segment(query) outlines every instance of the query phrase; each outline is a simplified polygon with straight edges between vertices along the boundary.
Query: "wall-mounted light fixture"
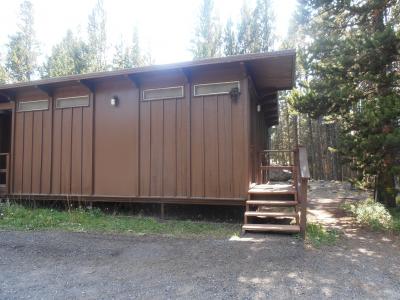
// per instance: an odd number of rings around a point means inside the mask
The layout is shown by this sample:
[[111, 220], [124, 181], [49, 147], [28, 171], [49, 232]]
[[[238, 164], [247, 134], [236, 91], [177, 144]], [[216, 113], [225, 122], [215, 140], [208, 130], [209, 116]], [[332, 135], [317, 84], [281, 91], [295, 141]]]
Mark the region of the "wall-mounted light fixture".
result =
[[257, 106], [257, 112], [261, 112], [261, 106], [259, 103]]
[[118, 96], [114, 95], [110, 100], [110, 105], [114, 107], [118, 106], [119, 102]]
[[237, 101], [238, 100], [240, 95], [240, 91], [238, 87], [234, 87], [230, 90], [229, 94], [231, 98], [233, 101]]

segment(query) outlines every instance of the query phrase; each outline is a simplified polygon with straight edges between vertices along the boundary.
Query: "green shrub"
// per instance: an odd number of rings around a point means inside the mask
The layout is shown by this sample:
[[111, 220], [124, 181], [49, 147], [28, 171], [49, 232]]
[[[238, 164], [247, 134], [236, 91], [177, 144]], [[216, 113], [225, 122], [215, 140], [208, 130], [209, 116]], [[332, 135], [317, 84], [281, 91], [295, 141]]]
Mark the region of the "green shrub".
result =
[[351, 212], [355, 217], [358, 222], [363, 225], [366, 225], [375, 230], [392, 230], [396, 231], [400, 230], [400, 214], [396, 214], [396, 210], [390, 211], [382, 204], [373, 200], [369, 198], [368, 199], [361, 201], [353, 203], [346, 203], [343, 207], [346, 211]]

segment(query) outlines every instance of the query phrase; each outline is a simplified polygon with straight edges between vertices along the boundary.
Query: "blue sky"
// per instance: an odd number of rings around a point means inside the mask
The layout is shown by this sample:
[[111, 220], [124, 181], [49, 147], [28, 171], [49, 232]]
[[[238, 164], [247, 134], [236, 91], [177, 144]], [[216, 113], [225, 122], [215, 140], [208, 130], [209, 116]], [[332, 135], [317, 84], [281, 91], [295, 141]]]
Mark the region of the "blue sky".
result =
[[[120, 39], [130, 40], [134, 25], [138, 27], [141, 44], [145, 51], [151, 51], [153, 59], [159, 64], [191, 60], [190, 41], [193, 35], [200, 0], [103, 0], [107, 14], [107, 24], [108, 42], [113, 45]], [[61, 40], [67, 30], [71, 29], [75, 32], [79, 32], [84, 36], [86, 32], [87, 17], [97, 0], [33, 0], [36, 33], [41, 45], [42, 58], [49, 54], [53, 45]], [[19, 6], [22, 0], [1, 0], [0, 18], [1, 22], [0, 31], [0, 45], [6, 45], [9, 35], [15, 33]], [[279, 37], [285, 37], [289, 20], [295, 6], [295, 0], [273, 0], [276, 17], [277, 33]], [[223, 23], [230, 16], [234, 21], [238, 18], [243, 1], [248, 1], [250, 6], [254, 5], [255, 0], [215, 0], [215, 8]], [[4, 59], [5, 53], [0, 56]]]

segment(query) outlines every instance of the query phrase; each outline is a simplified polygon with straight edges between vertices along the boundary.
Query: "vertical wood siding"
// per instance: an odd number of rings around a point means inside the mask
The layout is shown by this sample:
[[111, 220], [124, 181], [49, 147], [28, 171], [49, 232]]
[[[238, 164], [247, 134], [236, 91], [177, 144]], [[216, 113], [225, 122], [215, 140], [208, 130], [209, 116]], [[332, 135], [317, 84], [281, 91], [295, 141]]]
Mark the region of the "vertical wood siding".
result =
[[[50, 148], [49, 138], [51, 138], [49, 132], [51, 128], [51, 110], [43, 110], [45, 111], [23, 112], [14, 113], [15, 123], [14, 135], [13, 181], [13, 185], [11, 188], [14, 193], [27, 193], [32, 194], [49, 193], [50, 183]], [[39, 95], [23, 95], [24, 100], [30, 100], [47, 99], [47, 96]]]
[[[148, 78], [138, 87], [126, 78], [118, 80], [98, 83], [94, 95], [90, 94], [90, 107], [54, 109], [52, 100], [48, 111], [15, 112], [14, 167], [13, 193], [36, 194], [56, 194], [143, 197], [243, 198], [247, 196], [246, 182], [249, 163], [246, 157], [249, 145], [248, 126], [246, 80], [241, 80], [242, 94], [236, 102], [227, 95], [216, 95], [200, 97], [191, 96], [192, 85], [184, 82], [181, 77], [175, 75], [162, 78]], [[185, 85], [185, 98], [142, 101], [140, 95], [144, 88]], [[80, 85], [55, 90], [54, 98], [75, 96], [90, 93]], [[220, 73], [212, 77], [212, 73], [207, 73], [201, 78], [195, 78], [196, 82], [203, 83], [241, 79], [235, 74], [228, 78], [220, 78]], [[110, 98], [118, 96], [119, 102], [117, 107], [110, 106]], [[31, 100], [47, 98], [35, 95]], [[27, 101], [27, 96], [21, 95], [20, 99]]]
[[192, 196], [203, 197], [234, 198], [245, 197], [247, 192], [244, 187], [244, 179], [243, 174], [247, 165], [245, 157], [245, 124], [244, 100], [242, 99], [237, 102], [231, 100], [230, 95], [220, 95], [216, 96], [194, 97], [192, 101], [191, 121], [192, 125], [192, 131], [191, 156], [192, 168], [191, 172], [192, 180]]
[[92, 125], [88, 125], [93, 123], [93, 96], [89, 91], [81, 87], [77, 87], [73, 89], [66, 88], [55, 93], [55, 98], [60, 97], [69, 97], [81, 95], [89, 95], [90, 99], [90, 107], [81, 107], [57, 109], [53, 109], [53, 134], [52, 151], [53, 155], [52, 166], [51, 190], [53, 194], [88, 195], [92, 194]]
[[188, 174], [187, 170], [188, 160], [187, 150], [188, 136], [188, 99], [168, 99], [162, 100], [140, 101], [140, 126], [141, 130], [140, 141], [141, 150], [140, 155], [140, 181], [141, 185], [140, 192], [140, 196], [167, 196], [171, 197], [182, 196], [189, 196], [187, 192], [187, 178]]
[[[74, 195], [91, 194], [92, 154], [91, 137], [92, 127], [84, 124], [92, 121], [92, 107], [83, 107], [59, 109], [53, 109], [53, 103], [50, 97], [48, 110], [27, 112], [15, 112], [15, 132], [14, 153], [13, 192], [17, 194], [69, 194]], [[66, 88], [55, 92], [54, 98], [88, 94], [87, 90], [77, 87]], [[43, 95], [22, 95], [17, 98], [24, 101], [46, 99]]]

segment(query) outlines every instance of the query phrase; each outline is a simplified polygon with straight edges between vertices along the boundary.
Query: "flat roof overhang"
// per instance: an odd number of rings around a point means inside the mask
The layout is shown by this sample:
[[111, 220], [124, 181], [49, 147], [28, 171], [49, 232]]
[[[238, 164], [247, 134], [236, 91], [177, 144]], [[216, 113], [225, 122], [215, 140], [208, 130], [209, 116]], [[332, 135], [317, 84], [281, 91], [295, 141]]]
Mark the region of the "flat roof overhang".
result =
[[261, 95], [276, 91], [290, 89], [294, 86], [295, 70], [295, 59], [296, 55], [295, 50], [285, 50], [272, 52], [253, 54], [248, 54], [216, 58], [204, 59], [172, 64], [156, 65], [113, 71], [108, 71], [51, 78], [11, 84], [0, 85], [0, 98], [4, 101], [10, 101], [15, 93], [19, 90], [32, 87], [40, 89], [45, 92], [58, 87], [78, 82], [87, 86], [90, 88], [94, 81], [111, 79], [123, 76], [136, 80], [146, 73], [150, 73], [166, 71], [179, 70], [186, 74], [208, 66], [212, 67], [235, 64], [242, 64], [248, 74], [252, 78], [257, 92]]

